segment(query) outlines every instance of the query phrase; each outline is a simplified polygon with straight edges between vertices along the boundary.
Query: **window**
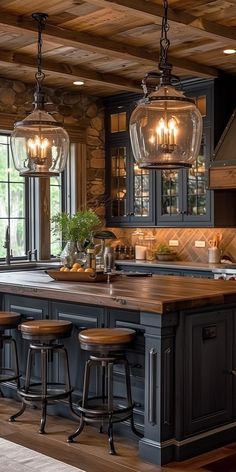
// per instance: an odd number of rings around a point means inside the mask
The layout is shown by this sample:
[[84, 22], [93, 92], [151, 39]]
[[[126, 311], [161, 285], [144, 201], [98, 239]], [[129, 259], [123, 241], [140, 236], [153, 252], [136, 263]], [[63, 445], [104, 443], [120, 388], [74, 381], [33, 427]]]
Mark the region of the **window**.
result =
[[[47, 209], [50, 204], [50, 217], [61, 211], [66, 211], [72, 214], [76, 211], [78, 205], [85, 206], [86, 198], [86, 177], [85, 173], [86, 165], [86, 158], [85, 145], [76, 142], [71, 144], [70, 151], [65, 172], [59, 176], [51, 177], [43, 188], [43, 207], [40, 201], [38, 179], [20, 177], [18, 171], [15, 170], [13, 163], [10, 146], [10, 133], [0, 132], [0, 260], [5, 260], [6, 256], [6, 248], [3, 247], [5, 240], [6, 230], [9, 226], [10, 234], [10, 248], [12, 253], [13, 259], [26, 259], [29, 250], [37, 249], [39, 254], [43, 245], [47, 248], [47, 252], [53, 256], [58, 256], [62, 249], [62, 242], [59, 235], [52, 235], [51, 226], [48, 220], [48, 214]], [[47, 231], [51, 233], [46, 237]]]
[[9, 226], [10, 234], [10, 247], [12, 252], [13, 258], [25, 258], [28, 247], [27, 233], [28, 219], [28, 212], [26, 203], [28, 190], [25, 178], [20, 177], [13, 164], [10, 146], [10, 136], [6, 134], [0, 134], [0, 233], [1, 237], [0, 242], [0, 259], [5, 258], [6, 254], [6, 249], [3, 248], [7, 226]]
[[[51, 177], [50, 180], [50, 208], [51, 218], [59, 212], [63, 211], [64, 207], [62, 199], [62, 181], [64, 180], [62, 176], [61, 175], [57, 177]], [[50, 225], [51, 229], [51, 254], [52, 256], [56, 256], [61, 253], [62, 245], [62, 241], [60, 235], [57, 236], [52, 233], [52, 229], [53, 229], [52, 225]]]

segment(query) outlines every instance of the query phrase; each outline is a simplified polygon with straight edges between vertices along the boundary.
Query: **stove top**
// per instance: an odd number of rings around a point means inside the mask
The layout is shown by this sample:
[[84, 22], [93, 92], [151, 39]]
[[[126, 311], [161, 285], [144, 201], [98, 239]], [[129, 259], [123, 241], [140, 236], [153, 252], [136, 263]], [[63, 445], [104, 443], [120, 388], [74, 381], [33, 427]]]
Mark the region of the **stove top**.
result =
[[212, 269], [212, 272], [217, 273], [232, 273], [232, 272], [236, 273], [236, 264], [222, 264], [222, 267], [220, 267]]
[[222, 268], [217, 268], [212, 270], [212, 271], [214, 274], [214, 278], [217, 279], [232, 280], [236, 280], [236, 264], [226, 264], [228, 265], [223, 265]]

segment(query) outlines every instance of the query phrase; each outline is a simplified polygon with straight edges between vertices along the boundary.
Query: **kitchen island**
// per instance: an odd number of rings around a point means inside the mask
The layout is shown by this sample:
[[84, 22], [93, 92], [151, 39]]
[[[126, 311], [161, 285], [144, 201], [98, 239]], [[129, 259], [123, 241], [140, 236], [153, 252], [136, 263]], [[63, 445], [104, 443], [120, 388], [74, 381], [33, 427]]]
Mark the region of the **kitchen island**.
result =
[[[112, 277], [112, 283], [86, 283], [53, 281], [44, 271], [0, 272], [0, 289], [2, 309], [20, 312], [23, 317], [64, 319], [72, 321], [74, 328], [72, 339], [66, 342], [70, 360], [74, 402], [77, 403], [81, 395], [83, 370], [86, 354], [80, 349], [77, 337], [80, 329], [91, 327], [128, 327], [136, 330], [136, 342], [127, 352], [131, 367], [133, 397], [135, 404], [135, 422], [138, 429], [145, 435], [139, 442], [139, 452], [142, 457], [157, 464], [163, 464], [173, 460], [180, 460], [235, 440], [236, 430], [236, 397], [235, 393], [236, 359], [236, 286], [233, 282], [173, 276], [132, 277], [128, 275]], [[19, 348], [21, 371], [24, 376], [27, 344], [15, 333]], [[118, 395], [125, 390], [124, 377], [118, 366], [114, 374], [115, 390]], [[101, 387], [99, 374], [93, 381], [91, 394], [98, 394]], [[120, 434], [128, 434], [129, 429], [124, 426], [120, 428]], [[57, 380], [58, 371], [51, 372], [52, 379]], [[37, 364], [34, 374], [37, 378]], [[12, 384], [8, 389], [14, 391]]]

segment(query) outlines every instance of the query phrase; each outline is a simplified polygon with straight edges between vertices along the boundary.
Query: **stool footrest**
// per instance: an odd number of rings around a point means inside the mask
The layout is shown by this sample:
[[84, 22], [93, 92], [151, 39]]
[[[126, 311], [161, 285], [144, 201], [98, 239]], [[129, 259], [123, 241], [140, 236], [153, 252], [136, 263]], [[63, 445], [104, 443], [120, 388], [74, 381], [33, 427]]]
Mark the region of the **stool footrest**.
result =
[[88, 422], [92, 422], [97, 418], [99, 422], [99, 420], [108, 418], [112, 415], [112, 423], [124, 421], [132, 416], [133, 412], [134, 403], [128, 406], [123, 406], [120, 404], [122, 401], [127, 403], [127, 398], [119, 396], [113, 396], [113, 403], [109, 412], [108, 407], [108, 402], [107, 404], [108, 397], [97, 396], [88, 398], [85, 404], [86, 405], [82, 406], [82, 401], [79, 402], [78, 410], [86, 416], [84, 416], [85, 422], [88, 418]]
[[44, 395], [41, 390], [41, 384], [39, 383], [35, 383], [30, 385], [26, 392], [24, 387], [20, 389], [17, 390], [18, 395], [27, 400], [28, 399], [32, 399], [36, 401], [45, 400], [45, 399], [50, 400], [54, 400], [68, 397], [69, 396], [67, 395], [72, 393], [73, 389], [67, 390], [63, 389], [64, 384], [54, 383], [48, 383], [48, 386], [47, 393]]

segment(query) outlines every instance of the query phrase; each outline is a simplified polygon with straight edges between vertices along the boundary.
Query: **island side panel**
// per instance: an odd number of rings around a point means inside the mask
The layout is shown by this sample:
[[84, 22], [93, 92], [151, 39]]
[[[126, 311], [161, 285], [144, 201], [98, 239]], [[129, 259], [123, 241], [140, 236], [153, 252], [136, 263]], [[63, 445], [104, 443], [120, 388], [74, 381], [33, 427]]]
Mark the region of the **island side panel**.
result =
[[164, 464], [170, 461], [174, 458], [174, 452], [173, 439], [175, 427], [174, 404], [175, 387], [174, 389], [175, 375], [174, 369], [175, 365], [175, 329], [178, 322], [178, 314], [174, 313], [170, 315], [163, 316], [159, 314], [141, 313], [141, 324], [145, 325], [145, 418], [144, 437], [139, 444], [139, 449], [141, 457], [157, 464]]
[[235, 377], [232, 373], [234, 369], [235, 347], [236, 314], [235, 307], [219, 306], [200, 311], [196, 310], [181, 312], [176, 332], [176, 352], [175, 363], [176, 377], [175, 416], [176, 434], [175, 459], [182, 460], [235, 440], [236, 428], [233, 411], [233, 406], [235, 405], [234, 394]]

